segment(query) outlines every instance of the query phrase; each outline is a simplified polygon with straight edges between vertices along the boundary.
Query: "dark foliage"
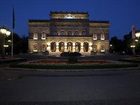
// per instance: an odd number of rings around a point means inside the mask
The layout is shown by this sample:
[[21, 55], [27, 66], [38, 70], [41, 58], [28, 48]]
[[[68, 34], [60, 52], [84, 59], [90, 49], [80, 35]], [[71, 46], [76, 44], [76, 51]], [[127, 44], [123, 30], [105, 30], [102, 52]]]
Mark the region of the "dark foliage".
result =
[[64, 57], [68, 57], [71, 56], [69, 57], [74, 56], [78, 56], [76, 57], [81, 56], [81, 53], [77, 52], [64, 52], [60, 54], [60, 56]]

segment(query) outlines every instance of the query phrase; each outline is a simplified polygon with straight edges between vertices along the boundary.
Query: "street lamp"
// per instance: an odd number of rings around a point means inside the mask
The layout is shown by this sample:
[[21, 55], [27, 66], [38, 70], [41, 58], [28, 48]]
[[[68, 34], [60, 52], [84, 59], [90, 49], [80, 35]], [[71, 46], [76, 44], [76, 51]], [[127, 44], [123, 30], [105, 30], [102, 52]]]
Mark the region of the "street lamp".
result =
[[1, 41], [2, 45], [1, 48], [2, 46], [2, 55], [5, 56], [5, 48], [10, 46], [8, 45], [6, 45], [5, 42], [5, 37], [8, 36], [6, 37], [10, 36], [11, 32], [7, 29], [3, 27], [0, 28], [0, 33], [3, 35], [1, 36], [2, 40], [1, 38], [2, 42]]
[[136, 38], [140, 38], [140, 32], [138, 32], [135, 34]]

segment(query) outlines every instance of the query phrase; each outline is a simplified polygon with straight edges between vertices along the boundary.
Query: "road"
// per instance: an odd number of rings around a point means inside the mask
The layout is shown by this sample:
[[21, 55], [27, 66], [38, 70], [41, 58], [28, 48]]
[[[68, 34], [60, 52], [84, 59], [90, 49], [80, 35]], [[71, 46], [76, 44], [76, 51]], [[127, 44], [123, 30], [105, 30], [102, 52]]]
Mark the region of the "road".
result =
[[[140, 103], [140, 71], [136, 70], [122, 71], [124, 70], [112, 71], [107, 71], [101, 70], [103, 71], [93, 70], [95, 71], [77, 72], [64, 72], [62, 71], [58, 73], [59, 72], [46, 72], [30, 73], [29, 75], [25, 75], [22, 78], [14, 80], [6, 80], [0, 81], [0, 102], [53, 102], [83, 102], [81, 101], [90, 102], [124, 102], [124, 101], [129, 103], [128, 105], [132, 102], [133, 105], [135, 101], [139, 105]], [[112, 104], [115, 105], [117, 104]]]

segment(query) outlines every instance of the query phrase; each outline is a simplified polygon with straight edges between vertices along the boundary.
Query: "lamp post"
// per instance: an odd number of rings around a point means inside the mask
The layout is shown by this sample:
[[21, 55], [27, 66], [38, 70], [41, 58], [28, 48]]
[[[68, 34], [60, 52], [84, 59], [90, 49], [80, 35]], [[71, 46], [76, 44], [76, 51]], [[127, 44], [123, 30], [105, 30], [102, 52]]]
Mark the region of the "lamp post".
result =
[[5, 54], [5, 48], [10, 46], [8, 45], [6, 45], [5, 42], [5, 37], [8, 36], [6, 37], [10, 36], [11, 32], [7, 29], [3, 27], [0, 28], [1, 37], [2, 43], [1, 41], [2, 45], [1, 43], [2, 51], [2, 55], [4, 58]]

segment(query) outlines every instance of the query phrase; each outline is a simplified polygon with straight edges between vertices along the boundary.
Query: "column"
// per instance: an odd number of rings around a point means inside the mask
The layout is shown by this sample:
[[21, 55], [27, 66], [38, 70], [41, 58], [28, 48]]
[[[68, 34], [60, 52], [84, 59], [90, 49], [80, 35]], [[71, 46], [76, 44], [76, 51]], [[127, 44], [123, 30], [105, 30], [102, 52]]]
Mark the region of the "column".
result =
[[72, 47], [74, 53], [75, 51], [75, 43], [73, 41], [73, 49]]
[[64, 52], [67, 52], [67, 42], [64, 42]]
[[56, 42], [56, 52], [59, 52], [59, 44], [60, 43]]

